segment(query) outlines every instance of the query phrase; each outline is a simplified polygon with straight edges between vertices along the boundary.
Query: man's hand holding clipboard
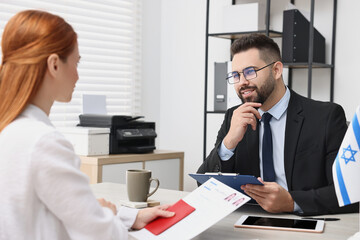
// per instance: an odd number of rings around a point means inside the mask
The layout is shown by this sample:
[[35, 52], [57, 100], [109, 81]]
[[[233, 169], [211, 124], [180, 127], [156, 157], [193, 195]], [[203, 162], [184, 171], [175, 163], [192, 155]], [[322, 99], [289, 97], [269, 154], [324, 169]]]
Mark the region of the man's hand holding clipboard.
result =
[[259, 185], [263, 185], [255, 176], [247, 175], [241, 175], [233, 173], [207, 173], [203, 174], [189, 174], [190, 176], [196, 180], [201, 184], [202, 184], [211, 178], [214, 178], [234, 189], [238, 191], [243, 192], [241, 188], [242, 185], [251, 184]]

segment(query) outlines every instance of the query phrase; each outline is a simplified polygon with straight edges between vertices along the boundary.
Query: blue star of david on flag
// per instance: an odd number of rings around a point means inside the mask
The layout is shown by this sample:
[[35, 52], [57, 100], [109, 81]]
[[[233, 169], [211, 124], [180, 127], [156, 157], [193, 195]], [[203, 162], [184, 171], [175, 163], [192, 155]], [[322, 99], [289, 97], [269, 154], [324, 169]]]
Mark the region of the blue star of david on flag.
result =
[[[351, 161], [355, 162], [355, 160], [354, 155], [358, 152], [356, 151], [351, 149], [350, 143], [347, 148], [343, 148], [343, 153], [341, 158], [345, 160], [345, 164], [349, 164], [347, 163]], [[348, 156], [350, 155], [345, 153], [350, 152], [351, 156], [350, 157], [346, 157], [347, 154]]]

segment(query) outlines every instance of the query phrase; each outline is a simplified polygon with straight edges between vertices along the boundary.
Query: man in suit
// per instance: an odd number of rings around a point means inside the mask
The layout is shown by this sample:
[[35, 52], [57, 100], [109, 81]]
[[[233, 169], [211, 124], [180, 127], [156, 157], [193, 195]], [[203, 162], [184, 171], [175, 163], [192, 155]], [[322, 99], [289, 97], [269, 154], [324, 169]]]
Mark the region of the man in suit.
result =
[[227, 79], [234, 87], [243, 104], [227, 110], [223, 123], [218, 133], [215, 147], [200, 167], [197, 173], [214, 172], [233, 172], [245, 175], [256, 175], [264, 185], [245, 185], [241, 188], [265, 210], [272, 213], [285, 212], [291, 212], [304, 215], [311, 215], [346, 212], [358, 212], [358, 204], [339, 208], [336, 197], [332, 177], [332, 165], [347, 128], [344, 110], [337, 104], [312, 100], [301, 96], [286, 87], [282, 77], [283, 66], [278, 45], [272, 39], [260, 34], [251, 34], [235, 41], [231, 46], [233, 72], [229, 73]]

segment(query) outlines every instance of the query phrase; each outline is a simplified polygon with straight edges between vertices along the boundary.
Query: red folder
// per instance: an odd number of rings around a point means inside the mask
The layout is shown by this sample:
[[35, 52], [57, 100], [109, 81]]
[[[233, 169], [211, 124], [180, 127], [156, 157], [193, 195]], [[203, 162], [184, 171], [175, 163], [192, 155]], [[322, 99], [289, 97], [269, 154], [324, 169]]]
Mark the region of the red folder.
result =
[[146, 229], [156, 235], [158, 235], [172, 226], [187, 216], [195, 210], [195, 208], [194, 208], [182, 200], [180, 200], [166, 210], [176, 213], [174, 216], [169, 218], [165, 218], [161, 217], [156, 219], [145, 226]]

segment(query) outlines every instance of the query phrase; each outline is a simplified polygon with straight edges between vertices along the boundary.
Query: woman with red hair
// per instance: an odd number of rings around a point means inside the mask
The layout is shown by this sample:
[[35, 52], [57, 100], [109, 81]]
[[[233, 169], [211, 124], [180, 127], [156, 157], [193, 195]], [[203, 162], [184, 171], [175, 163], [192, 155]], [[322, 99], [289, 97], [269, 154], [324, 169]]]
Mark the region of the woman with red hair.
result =
[[71, 144], [54, 128], [48, 117], [54, 101], [69, 102], [78, 79], [77, 66], [80, 59], [77, 42], [77, 35], [71, 26], [60, 17], [43, 11], [29, 10], [18, 13], [10, 19], [5, 28], [1, 39], [2, 57], [0, 68], [0, 229], [0, 239], [97, 239], [127, 239], [129, 228], [139, 229], [157, 217], [171, 217], [174, 213], [166, 211], [166, 206], [137, 210], [121, 207], [118, 212], [114, 205], [102, 199], [97, 201], [90, 188], [87, 177], [79, 170], [80, 161], [74, 152]]

